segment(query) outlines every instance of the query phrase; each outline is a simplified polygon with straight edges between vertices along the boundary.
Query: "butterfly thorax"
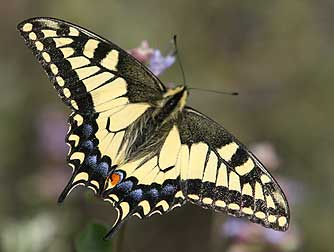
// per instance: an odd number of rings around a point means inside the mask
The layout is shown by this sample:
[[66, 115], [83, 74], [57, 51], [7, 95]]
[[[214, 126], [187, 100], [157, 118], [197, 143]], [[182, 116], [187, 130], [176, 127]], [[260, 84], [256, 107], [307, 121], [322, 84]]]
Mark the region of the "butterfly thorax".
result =
[[173, 89], [169, 89], [164, 95], [162, 100], [158, 102], [158, 105], [149, 109], [130, 126], [126, 133], [121, 149], [123, 149], [124, 156], [118, 161], [118, 165], [137, 160], [145, 156], [148, 159], [156, 154], [161, 148], [170, 130], [179, 119], [181, 112], [185, 105], [188, 94], [188, 92], [184, 86], [180, 86]]

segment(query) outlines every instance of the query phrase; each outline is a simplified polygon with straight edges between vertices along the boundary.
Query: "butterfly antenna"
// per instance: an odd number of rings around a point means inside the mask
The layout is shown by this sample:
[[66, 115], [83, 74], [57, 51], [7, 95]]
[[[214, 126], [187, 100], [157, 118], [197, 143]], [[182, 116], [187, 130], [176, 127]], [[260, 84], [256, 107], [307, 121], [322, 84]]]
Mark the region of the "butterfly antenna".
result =
[[[177, 41], [177, 37], [175, 34], [173, 37], [174, 50], [174, 55], [175, 55], [182, 74], [183, 84], [185, 87], [186, 83], [186, 79], [184, 70], [180, 55], [178, 50]], [[197, 90], [201, 91], [214, 93], [219, 94], [231, 95], [236, 96], [240, 94], [237, 92], [226, 92], [214, 90], [197, 88], [189, 88], [187, 89]]]
[[181, 58], [179, 54], [177, 43], [177, 37], [175, 34], [173, 37], [173, 42], [175, 50], [174, 55], [175, 55], [178, 62], [178, 64], [180, 68], [182, 76], [183, 82], [184, 87], [186, 83], [186, 79], [183, 67], [181, 60]]
[[193, 87], [187, 89], [192, 90], [197, 90], [207, 92], [219, 94], [229, 95], [236, 96], [240, 94], [237, 92], [228, 92], [213, 90], [209, 89], [195, 88], [191, 88]]

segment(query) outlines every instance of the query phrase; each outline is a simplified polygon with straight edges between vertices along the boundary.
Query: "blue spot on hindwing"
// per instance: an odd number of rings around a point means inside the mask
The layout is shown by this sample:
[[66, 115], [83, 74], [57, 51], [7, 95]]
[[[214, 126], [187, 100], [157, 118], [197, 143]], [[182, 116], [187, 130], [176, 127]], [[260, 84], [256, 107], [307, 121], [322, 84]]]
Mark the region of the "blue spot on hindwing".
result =
[[131, 190], [133, 186], [133, 182], [129, 180], [122, 182], [117, 185], [116, 188], [117, 189], [124, 193], [128, 193], [130, 190], [131, 192]]
[[85, 137], [89, 137], [93, 132], [93, 128], [92, 125], [88, 124], [84, 124], [86, 125], [83, 125], [83, 129], [82, 130]]
[[97, 167], [97, 171], [104, 177], [108, 177], [107, 176], [109, 172], [109, 164], [106, 162], [103, 162], [99, 163]]
[[95, 155], [90, 155], [92, 156], [88, 156], [86, 159], [87, 166], [88, 165], [92, 167], [95, 167], [97, 163], [97, 156]]
[[142, 199], [143, 195], [143, 191], [141, 189], [137, 189], [133, 191], [129, 194], [129, 198], [130, 196], [133, 200], [137, 201], [140, 201]]
[[159, 197], [159, 193], [157, 189], [153, 188], [152, 189], [151, 188], [149, 192], [148, 190], [148, 195], [152, 197], [152, 199], [157, 199]]
[[88, 150], [89, 151], [93, 150], [94, 146], [93, 142], [89, 140], [86, 141], [85, 140], [82, 144], [82, 147]]
[[168, 184], [164, 186], [161, 191], [161, 195], [164, 196], [168, 196], [172, 195], [175, 191], [175, 187], [172, 185]]

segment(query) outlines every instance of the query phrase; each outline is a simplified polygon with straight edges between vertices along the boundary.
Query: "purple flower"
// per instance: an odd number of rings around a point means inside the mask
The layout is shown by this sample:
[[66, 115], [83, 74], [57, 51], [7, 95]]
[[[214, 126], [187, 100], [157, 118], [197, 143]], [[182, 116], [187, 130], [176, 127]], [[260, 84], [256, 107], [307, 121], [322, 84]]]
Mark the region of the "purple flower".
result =
[[175, 61], [175, 57], [170, 54], [164, 57], [161, 53], [160, 50], [156, 49], [153, 53], [150, 60], [149, 64], [149, 68], [155, 75], [159, 75], [168, 68], [172, 65], [173, 65]]
[[144, 64], [147, 64], [151, 58], [152, 55], [154, 51], [154, 49], [149, 47], [149, 45], [147, 41], [145, 40], [143, 41], [142, 41], [139, 47], [128, 50], [128, 54], [129, 53], [133, 56], [139, 61]]
[[148, 67], [155, 75], [159, 75], [168, 68], [175, 62], [175, 58], [172, 54], [172, 52], [169, 53], [165, 56], [162, 55], [160, 50], [151, 48], [146, 40], [145, 40], [143, 41], [142, 41], [139, 47], [128, 50], [128, 53], [135, 57], [137, 60], [144, 64], [148, 66]]

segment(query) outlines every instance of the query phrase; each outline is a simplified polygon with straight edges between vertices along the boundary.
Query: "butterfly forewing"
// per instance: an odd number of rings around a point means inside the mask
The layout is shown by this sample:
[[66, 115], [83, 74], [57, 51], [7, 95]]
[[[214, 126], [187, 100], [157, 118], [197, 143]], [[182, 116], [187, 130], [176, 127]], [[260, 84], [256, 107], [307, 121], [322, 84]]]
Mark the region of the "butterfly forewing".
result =
[[233, 216], [246, 216], [252, 221], [274, 229], [284, 231], [288, 228], [289, 220], [289, 211], [286, 199], [281, 189], [277, 183], [264, 167], [254, 156], [250, 151], [222, 127], [210, 119], [198, 112], [190, 108], [186, 108], [182, 114], [182, 119], [179, 126], [181, 135], [183, 164], [181, 168], [182, 191], [188, 200], [205, 208], [210, 208], [216, 210], [226, 211]]
[[[101, 111], [115, 106], [115, 102], [109, 106], [107, 103], [118, 97], [124, 97], [128, 98], [128, 102], [142, 102], [155, 101], [160, 100], [165, 89], [162, 84], [149, 70], [130, 55], [116, 45], [101, 37], [85, 29], [67, 22], [56, 19], [48, 18], [34, 18], [25, 21], [19, 24], [18, 28], [26, 43], [33, 52], [47, 73], [49, 78], [54, 84], [63, 101], [74, 109], [84, 112]], [[104, 94], [106, 93], [110, 94], [106, 97]]]

